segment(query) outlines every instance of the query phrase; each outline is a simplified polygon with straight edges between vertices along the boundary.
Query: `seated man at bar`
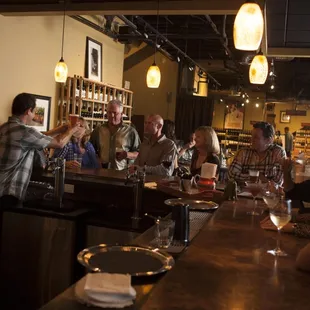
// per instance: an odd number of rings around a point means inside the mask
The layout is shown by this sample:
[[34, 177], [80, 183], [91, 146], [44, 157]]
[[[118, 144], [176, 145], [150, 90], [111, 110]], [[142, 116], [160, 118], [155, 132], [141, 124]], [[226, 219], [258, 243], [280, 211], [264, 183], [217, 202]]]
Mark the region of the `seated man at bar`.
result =
[[67, 144], [77, 129], [78, 124], [74, 127], [62, 126], [54, 129], [44, 134], [41, 133], [35, 129], [26, 125], [34, 118], [36, 105], [36, 100], [34, 96], [26, 93], [21, 93], [14, 98], [12, 106], [12, 116], [8, 118], [8, 122], [4, 123], [0, 128], [0, 181], [1, 185], [0, 190], [0, 208], [17, 205], [24, 199], [32, 171], [33, 165], [34, 155], [36, 151], [41, 151], [45, 148], [61, 148]]
[[117, 100], [113, 100], [108, 103], [107, 109], [108, 121], [93, 130], [90, 141], [98, 154], [103, 168], [112, 168], [118, 170], [122, 170], [127, 168], [127, 160], [132, 161], [137, 158], [140, 142], [140, 138], [135, 128], [130, 125], [124, 124], [122, 120], [123, 112], [123, 105], [121, 101]]
[[281, 185], [283, 179], [283, 175], [281, 167], [281, 160], [286, 157], [284, 149], [277, 145], [273, 144], [274, 137], [275, 133], [272, 125], [266, 122], [258, 122], [253, 125], [252, 136], [252, 146], [239, 150], [229, 168], [228, 173], [228, 178], [233, 179], [238, 182], [241, 183], [247, 180], [249, 175], [249, 170], [258, 170], [263, 178], [266, 177]]
[[175, 159], [177, 152], [176, 146], [174, 142], [166, 137], [162, 132], [163, 125], [164, 123], [163, 118], [159, 115], [151, 115], [146, 118], [144, 129], [145, 136], [143, 141], [140, 146], [139, 154], [134, 164], [141, 167], [145, 166], [146, 173], [156, 175], [171, 176], [173, 172]]

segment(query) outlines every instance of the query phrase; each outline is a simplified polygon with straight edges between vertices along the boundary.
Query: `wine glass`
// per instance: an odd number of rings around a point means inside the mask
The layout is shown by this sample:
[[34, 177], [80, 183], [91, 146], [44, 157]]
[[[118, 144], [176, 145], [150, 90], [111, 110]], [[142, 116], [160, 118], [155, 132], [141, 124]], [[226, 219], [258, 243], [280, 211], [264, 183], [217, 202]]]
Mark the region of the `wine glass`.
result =
[[279, 202], [281, 196], [279, 192], [279, 188], [278, 185], [272, 182], [269, 182], [267, 186], [267, 187], [262, 190], [262, 196], [264, 201], [268, 207], [270, 209], [274, 208]]
[[277, 174], [277, 166], [273, 166], [271, 167], [266, 171], [265, 175], [266, 179], [270, 182], [271, 181], [273, 181]]
[[281, 230], [291, 219], [291, 200], [282, 200], [276, 205], [270, 209], [270, 218], [273, 223], [277, 228], [278, 231], [277, 244], [276, 248], [272, 250], [269, 250], [266, 252], [275, 256], [287, 256], [287, 253], [283, 251], [280, 247], [280, 242]]
[[256, 216], [260, 215], [259, 213], [255, 211], [256, 207], [256, 200], [257, 196], [261, 193], [262, 188], [260, 184], [255, 182], [247, 181], [245, 183], [246, 185], [245, 190], [252, 194], [254, 207], [253, 210], [251, 212], [247, 212], [248, 215]]
[[171, 155], [165, 155], [162, 161], [161, 160], [161, 164], [167, 169], [170, 169], [172, 164], [173, 164], [173, 156]]

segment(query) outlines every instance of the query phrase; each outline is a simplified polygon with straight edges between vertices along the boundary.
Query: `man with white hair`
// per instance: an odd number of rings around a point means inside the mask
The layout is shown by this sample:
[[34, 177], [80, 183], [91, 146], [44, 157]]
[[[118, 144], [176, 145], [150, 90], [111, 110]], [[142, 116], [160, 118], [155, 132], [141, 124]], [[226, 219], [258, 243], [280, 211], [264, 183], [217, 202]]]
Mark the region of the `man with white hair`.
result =
[[135, 164], [141, 167], [145, 166], [146, 172], [149, 174], [171, 176], [173, 172], [175, 159], [177, 152], [176, 146], [174, 142], [166, 137], [162, 132], [163, 124], [164, 124], [163, 119], [160, 115], [149, 115], [146, 120], [144, 128], [145, 130], [145, 136], [143, 141], [140, 146], [139, 154], [135, 162]]
[[112, 168], [118, 170], [122, 170], [127, 168], [127, 161], [132, 161], [137, 157], [140, 143], [140, 139], [136, 130], [130, 125], [125, 124], [122, 122], [123, 110], [122, 102], [118, 100], [112, 100], [108, 103], [107, 110], [108, 122], [94, 129], [92, 133], [90, 141], [93, 145], [100, 159], [103, 168]]

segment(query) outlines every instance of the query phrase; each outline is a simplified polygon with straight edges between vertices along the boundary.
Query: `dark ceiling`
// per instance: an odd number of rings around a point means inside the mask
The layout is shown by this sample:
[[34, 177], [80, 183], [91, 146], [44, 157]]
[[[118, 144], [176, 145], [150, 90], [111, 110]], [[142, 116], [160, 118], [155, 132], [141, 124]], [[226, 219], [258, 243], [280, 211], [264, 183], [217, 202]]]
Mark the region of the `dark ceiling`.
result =
[[[267, 83], [263, 86], [250, 85], [248, 79], [249, 65], [255, 53], [238, 51], [233, 47], [232, 32], [235, 15], [243, 0], [160, 0], [160, 13], [158, 29], [161, 34], [159, 38], [166, 38], [170, 41], [158, 41], [161, 51], [174, 60], [182, 56], [178, 49], [185, 53], [192, 59], [199, 64], [221, 84], [221, 89], [228, 89], [242, 87], [255, 91], [265, 91], [268, 100], [280, 100], [285, 99], [294, 100], [310, 100], [310, 63], [309, 59], [310, 55], [310, 0], [259, 0], [260, 6], [266, 5], [266, 40], [269, 44], [263, 44], [263, 51], [267, 50], [269, 62], [274, 61], [276, 77], [269, 77]], [[121, 42], [126, 43], [136, 42], [142, 40], [153, 47], [156, 37], [157, 19], [156, 15], [158, 0], [138, 0], [134, 1], [120, 0], [94, 0], [90, 1], [82, 0], [66, 0], [67, 15], [105, 15], [108, 21], [112, 22], [115, 14], [120, 14], [135, 25], [130, 32], [119, 34], [109, 29], [109, 24], [105, 25], [109, 30], [103, 28], [103, 32], [108, 32]], [[0, 0], [0, 12], [5, 15], [27, 15], [62, 14], [64, 1], [54, 0]], [[273, 82], [275, 86], [274, 90], [269, 89]], [[143, 35], [147, 32], [148, 38]], [[185, 58], [184, 63], [189, 62]]]

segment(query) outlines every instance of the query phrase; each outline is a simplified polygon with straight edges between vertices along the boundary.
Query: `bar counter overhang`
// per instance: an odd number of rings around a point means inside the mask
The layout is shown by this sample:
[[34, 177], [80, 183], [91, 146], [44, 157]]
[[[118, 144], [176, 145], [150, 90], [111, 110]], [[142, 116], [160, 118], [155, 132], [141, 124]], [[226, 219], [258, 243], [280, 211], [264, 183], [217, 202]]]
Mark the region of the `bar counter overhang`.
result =
[[[284, 248], [290, 256], [277, 258], [265, 252], [275, 246], [276, 232], [269, 232], [261, 229], [259, 223], [260, 217], [247, 216], [246, 212], [251, 206], [251, 201], [245, 199], [235, 202], [225, 201], [206, 224], [184, 253], [177, 259], [175, 267], [156, 282], [135, 285], [137, 292], [137, 299], [134, 306], [125, 309], [210, 309], [215, 310], [238, 309], [291, 309], [304, 310], [309, 309], [308, 293], [310, 288], [310, 279], [309, 274], [297, 270], [295, 266], [295, 259], [298, 252], [309, 241], [305, 239], [300, 239], [288, 234], [282, 234], [282, 240]], [[74, 285], [43, 307], [42, 310], [80, 310], [89, 308], [78, 303], [74, 296]]]

